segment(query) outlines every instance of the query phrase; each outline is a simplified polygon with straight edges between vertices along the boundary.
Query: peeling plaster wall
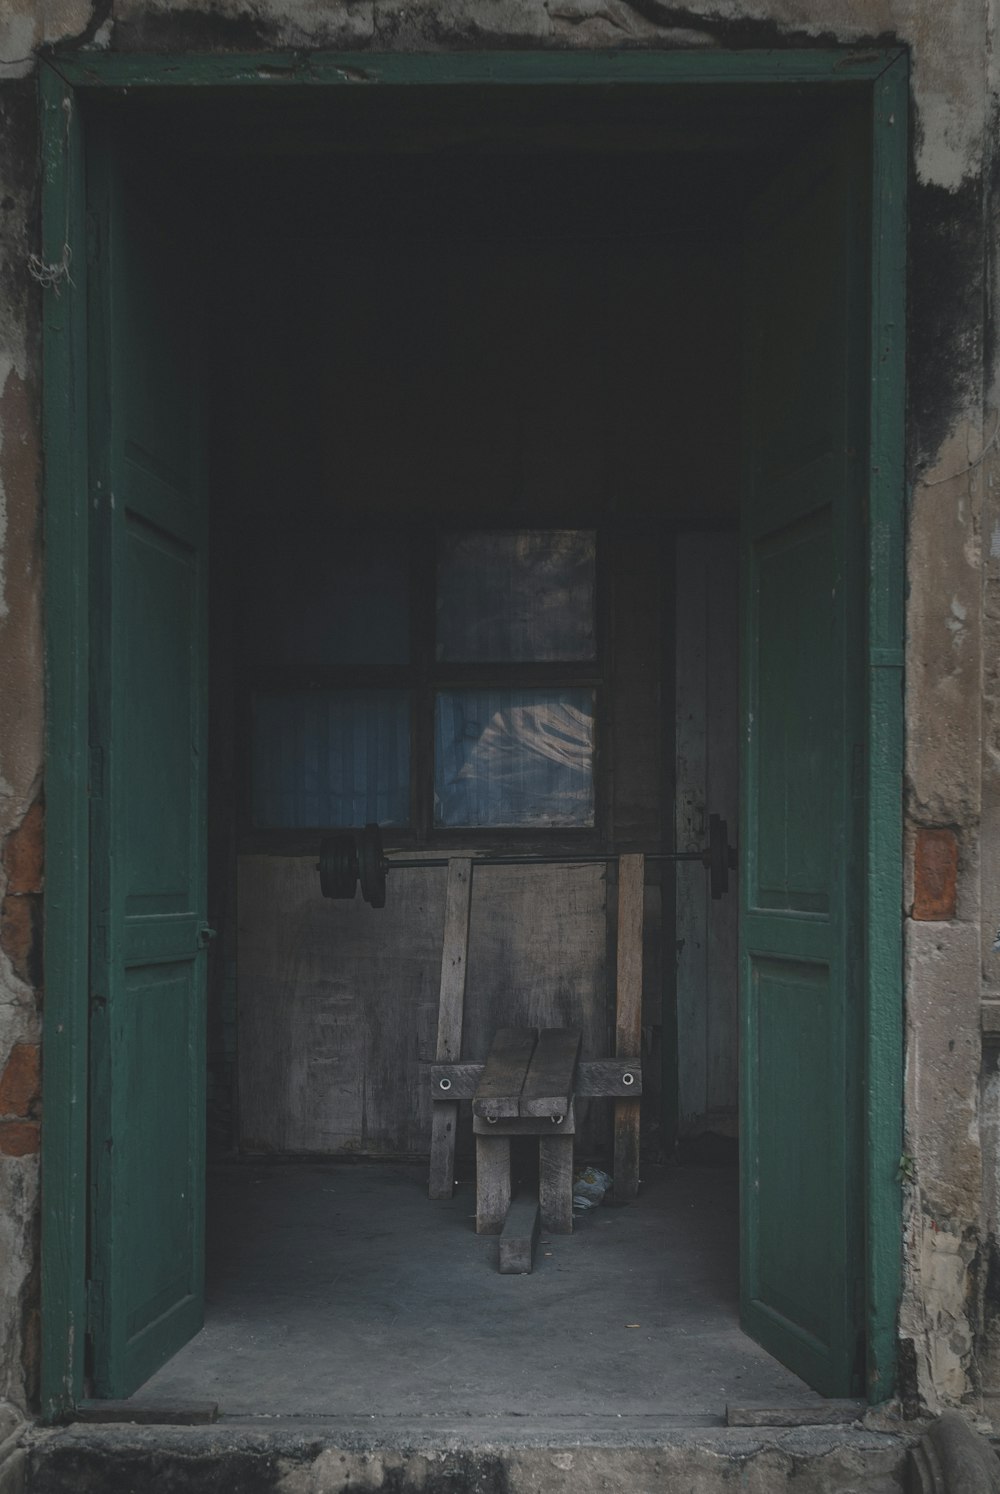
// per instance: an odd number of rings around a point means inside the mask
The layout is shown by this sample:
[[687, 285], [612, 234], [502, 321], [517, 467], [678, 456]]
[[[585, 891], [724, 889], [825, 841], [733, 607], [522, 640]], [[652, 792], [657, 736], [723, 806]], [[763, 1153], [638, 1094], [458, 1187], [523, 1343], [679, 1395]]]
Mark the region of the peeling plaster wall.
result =
[[0, 352], [0, 921], [0, 1397], [23, 1401], [33, 1395], [37, 1357], [37, 1243], [39, 1115], [41, 817], [43, 694], [41, 617], [40, 458], [38, 359], [38, 301], [25, 267], [37, 235], [36, 112], [32, 81], [0, 82]]
[[[0, 20], [0, 457], [0, 836], [8, 836], [37, 812], [43, 760], [39, 574], [38, 295], [25, 271], [27, 253], [38, 245], [37, 162], [33, 94], [33, 49], [58, 42], [133, 50], [289, 47], [428, 49], [514, 47], [697, 47], [899, 42], [912, 48], [915, 123], [911, 191], [908, 436], [911, 481], [908, 553], [906, 802], [911, 856], [906, 908], [920, 898], [912, 858], [920, 827], [953, 833], [958, 854], [953, 902], [940, 917], [907, 918], [906, 1287], [901, 1326], [918, 1391], [930, 1407], [1000, 1391], [1000, 1336], [991, 1326], [1000, 1309], [997, 1055], [980, 1040], [980, 1011], [1000, 1002], [1000, 958], [991, 947], [1000, 916], [1000, 449], [1000, 370], [991, 308], [997, 304], [997, 222], [995, 4], [986, 0], [718, 0], [714, 5], [673, 6], [654, 0], [196, 0], [5, 0]], [[38, 1100], [13, 1080], [7, 1089], [20, 1111], [0, 1118], [0, 1238], [0, 1397], [31, 1396]], [[25, 929], [37, 926], [38, 875], [11, 890], [9, 857], [0, 891], [13, 906], [0, 943], [0, 1073], [30, 1065], [23, 1054], [39, 1037], [37, 957]]]

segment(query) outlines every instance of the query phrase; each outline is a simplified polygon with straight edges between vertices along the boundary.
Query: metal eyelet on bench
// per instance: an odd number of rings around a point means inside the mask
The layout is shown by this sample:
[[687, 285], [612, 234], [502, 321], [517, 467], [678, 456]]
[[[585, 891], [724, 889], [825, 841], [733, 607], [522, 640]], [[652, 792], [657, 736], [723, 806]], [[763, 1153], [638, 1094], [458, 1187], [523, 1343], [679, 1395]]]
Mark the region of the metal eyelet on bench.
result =
[[635, 1083], [635, 1077], [633, 1073], [629, 1072], [625, 1072], [622, 1076], [622, 1082], [624, 1086], [629, 1087]]
[[498, 1117], [492, 1116], [487, 1116], [486, 1119], [488, 1124], [494, 1125], [497, 1124]]
[[442, 1091], [449, 1091], [452, 1086], [452, 1081], [448, 1078], [442, 1078], [439, 1082], [439, 1086]]
[[560, 1114], [553, 1114], [550, 1118], [553, 1125], [558, 1125], [562, 1123], [564, 1119], [564, 1116]]

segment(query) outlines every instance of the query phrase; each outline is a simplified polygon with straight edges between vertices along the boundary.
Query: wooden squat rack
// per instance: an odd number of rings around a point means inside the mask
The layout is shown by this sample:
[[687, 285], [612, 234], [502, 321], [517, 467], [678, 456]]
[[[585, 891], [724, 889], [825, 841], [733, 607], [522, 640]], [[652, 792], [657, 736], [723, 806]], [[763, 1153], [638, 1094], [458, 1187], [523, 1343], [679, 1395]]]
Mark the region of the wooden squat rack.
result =
[[[540, 1212], [546, 1228], [567, 1233], [572, 1230], [572, 1151], [575, 1126], [574, 1097], [614, 1099], [614, 1200], [619, 1203], [635, 1198], [638, 1188], [641, 1063], [642, 944], [645, 856], [625, 853], [618, 857], [615, 1054], [607, 1059], [577, 1061], [580, 1034], [570, 1029], [502, 1029], [495, 1035], [487, 1064], [462, 1062], [461, 1053], [471, 902], [473, 857], [453, 857], [448, 865], [436, 1056], [430, 1072], [433, 1107], [429, 1192], [432, 1200], [452, 1197], [459, 1100], [473, 1099], [477, 1178], [477, 1232], [501, 1233], [500, 1270], [530, 1271]], [[510, 1138], [518, 1133], [539, 1136], [541, 1197], [533, 1207], [510, 1207]]]

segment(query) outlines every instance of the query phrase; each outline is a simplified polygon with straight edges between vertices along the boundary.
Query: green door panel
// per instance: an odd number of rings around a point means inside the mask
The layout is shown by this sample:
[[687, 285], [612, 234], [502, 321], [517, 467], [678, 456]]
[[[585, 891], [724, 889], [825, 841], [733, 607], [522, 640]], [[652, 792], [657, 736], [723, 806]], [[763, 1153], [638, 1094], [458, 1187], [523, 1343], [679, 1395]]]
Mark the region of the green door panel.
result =
[[863, 465], [866, 351], [864, 182], [856, 164], [866, 160], [860, 133], [848, 125], [787, 167], [755, 207], [748, 226], [746, 266], [746, 461], [742, 524], [743, 684], [741, 882], [741, 1061], [742, 1321], [747, 1331], [818, 1390], [829, 1395], [857, 1394], [863, 1387], [863, 1248], [859, 1098], [862, 844], [858, 799], [863, 778]]
[[[827, 779], [829, 744], [838, 727], [829, 689], [833, 644], [829, 602], [832, 587], [831, 512], [829, 504], [763, 538], [751, 549], [751, 587], [756, 601], [758, 634], [771, 645], [759, 654], [755, 796], [771, 810], [759, 822], [750, 894], [751, 907], [829, 913], [829, 855], [832, 808]], [[803, 833], [788, 835], [789, 826], [802, 827]]]
[[95, 249], [88, 308], [91, 337], [91, 493], [95, 516], [93, 547], [92, 785], [93, 905], [91, 973], [90, 1320], [92, 1389], [99, 1396], [128, 1396], [201, 1326], [203, 1311], [205, 1011], [206, 503], [196, 371], [198, 309], [184, 261], [159, 213], [127, 190], [110, 150], [97, 148], [89, 161], [90, 236]]

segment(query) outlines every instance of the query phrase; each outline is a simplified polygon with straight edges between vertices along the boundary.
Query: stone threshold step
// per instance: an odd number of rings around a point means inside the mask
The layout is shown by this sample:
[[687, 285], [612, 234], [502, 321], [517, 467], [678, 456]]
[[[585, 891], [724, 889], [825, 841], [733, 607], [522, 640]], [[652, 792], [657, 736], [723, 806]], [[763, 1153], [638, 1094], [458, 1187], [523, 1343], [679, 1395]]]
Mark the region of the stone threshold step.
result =
[[731, 1494], [735, 1488], [765, 1489], [771, 1494], [900, 1494], [911, 1437], [868, 1431], [858, 1425], [784, 1428], [670, 1427], [660, 1418], [567, 1418], [536, 1423], [525, 1418], [409, 1424], [390, 1418], [342, 1426], [328, 1422], [194, 1426], [78, 1425], [30, 1434], [24, 1494], [114, 1494], [161, 1487], [175, 1494], [338, 1494], [380, 1491], [386, 1494], [495, 1494], [594, 1494], [617, 1489], [683, 1494]]

